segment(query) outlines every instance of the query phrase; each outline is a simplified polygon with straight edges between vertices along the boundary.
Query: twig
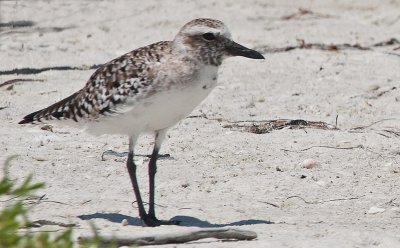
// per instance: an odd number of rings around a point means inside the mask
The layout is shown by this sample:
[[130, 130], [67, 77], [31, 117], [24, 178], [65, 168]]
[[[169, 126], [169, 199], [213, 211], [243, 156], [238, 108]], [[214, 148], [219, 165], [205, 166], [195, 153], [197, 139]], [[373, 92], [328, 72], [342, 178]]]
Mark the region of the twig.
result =
[[356, 200], [364, 196], [363, 194], [362, 196], [356, 197], [342, 198], [332, 199], [320, 201], [318, 203], [332, 202], [337, 201], [343, 201], [352, 200]]
[[41, 79], [11, 79], [13, 80], [8, 80], [0, 84], [0, 88], [5, 86], [19, 82], [34, 81], [42, 82], [45, 80]]
[[311, 15], [316, 17], [325, 18], [329, 18], [330, 16], [331, 15], [319, 14], [320, 13], [315, 13], [312, 11], [307, 9], [301, 8], [299, 8], [298, 11], [292, 14], [283, 16], [280, 18], [283, 20], [287, 20], [299, 18], [299, 17], [307, 15]]
[[276, 204], [264, 201], [259, 201], [259, 202], [267, 204], [277, 208], [279, 208], [281, 207]]
[[293, 198], [297, 198], [302, 200], [303, 201], [307, 204], [316, 204], [329, 202], [340, 201], [355, 200], [365, 196], [365, 195], [360, 196], [356, 197], [342, 198], [330, 199], [326, 200], [312, 201], [308, 201], [303, 198], [299, 196], [295, 195], [296, 196], [290, 196], [285, 199], [287, 200]]
[[46, 220], [37, 220], [29, 223], [25, 226], [23, 228], [37, 227], [41, 227], [45, 225], [56, 225], [62, 227], [74, 227], [78, 225], [74, 224], [67, 224], [59, 222], [57, 222]]
[[385, 129], [381, 131], [383, 131], [394, 135], [395, 136], [400, 136], [400, 131], [397, 131]]
[[87, 200], [81, 203], [81, 205], [83, 205], [87, 203], [93, 201], [89, 199], [90, 200]]
[[75, 28], [75, 26], [57, 27], [58, 26], [43, 27], [23, 26], [19, 26], [17, 30], [17, 28], [8, 26], [9, 27], [6, 27], [0, 28], [0, 37], [6, 35], [8, 35], [18, 33], [31, 33], [35, 32], [40, 33], [61, 32], [69, 29]]
[[[252, 231], [248, 231], [230, 228], [206, 228], [202, 229], [193, 231], [188, 231], [181, 233], [176, 233], [153, 235], [146, 236], [128, 237], [102, 237], [100, 241], [100, 245], [107, 247], [112, 244], [119, 246], [142, 245], [140, 246], [149, 245], [154, 245], [173, 244], [184, 243], [207, 238], [213, 238], [225, 240], [251, 240], [256, 238], [257, 234]], [[90, 237], [78, 237], [78, 243], [83, 244], [89, 242], [94, 238]]]
[[382, 136], [386, 138], [392, 138], [390, 136], [377, 132], [376, 131], [377, 134]]
[[[133, 201], [132, 203], [131, 201], [131, 205], [133, 208], [137, 208], [137, 201]], [[166, 208], [167, 206], [159, 204], [156, 204], [155, 202], [155, 206], [159, 207]], [[144, 206], [149, 205], [149, 203], [145, 201], [143, 201], [143, 204], [146, 205]]]
[[4, 23], [0, 23], [0, 28], [8, 27], [11, 28], [26, 27], [30, 27], [35, 25], [35, 22], [31, 21], [23, 20], [19, 20], [17, 21], [12, 21]]
[[[106, 161], [105, 156], [106, 155], [110, 155], [118, 157], [126, 157], [128, 154], [128, 152], [118, 152], [111, 150], [107, 150], [102, 153], [101, 158], [102, 161]], [[160, 154], [159, 153], [158, 158], [171, 158], [171, 155], [169, 154]], [[151, 155], [134, 154], [136, 155], [134, 156], [140, 157], [144, 157], [151, 158]]]
[[[252, 121], [247, 121], [248, 123], [244, 123], [245, 121], [230, 122], [222, 127], [226, 128], [230, 128], [234, 130], [245, 131], [258, 134], [262, 134], [267, 133], [274, 130], [279, 130], [285, 128], [312, 128], [328, 130], [337, 130], [336, 126], [319, 121], [307, 121], [300, 119], [291, 120], [289, 119], [278, 119], [274, 120]], [[244, 124], [237, 124], [242, 123]]]
[[291, 152], [300, 152], [312, 149], [313, 148], [323, 148], [338, 149], [340, 150], [341, 149], [345, 150], [350, 149], [360, 148], [364, 148], [364, 146], [360, 145], [349, 147], [340, 147], [328, 146], [323, 145], [319, 146], [311, 146], [307, 148], [296, 151], [294, 150], [282, 149], [280, 150]]
[[71, 206], [72, 205], [67, 203], [56, 201], [46, 200], [44, 199], [48, 199], [44, 197], [46, 196], [45, 194], [41, 196], [36, 196], [28, 197], [25, 199], [24, 200], [24, 204], [30, 205], [28, 204], [33, 204], [37, 205], [41, 203], [55, 203], [65, 205]]
[[379, 42], [372, 45], [372, 46], [376, 47], [385, 46], [389, 46], [393, 45], [400, 44], [400, 41], [395, 38], [392, 38], [386, 41]]
[[100, 67], [101, 65], [94, 64], [96, 65], [88, 66], [82, 66], [78, 67], [64, 66], [46, 67], [42, 68], [18, 68], [11, 70], [4, 71], [0, 71], [0, 75], [25, 74], [37, 74], [45, 71], [52, 70], [81, 70], [96, 69]]
[[351, 130], [358, 130], [367, 128], [379, 123], [384, 121], [393, 120], [399, 120], [395, 118], [386, 118], [388, 119], [384, 119], [376, 121], [368, 125], [364, 126], [355, 127], [350, 129]]
[[0, 200], [0, 202], [7, 202], [17, 198], [19, 198], [19, 196], [15, 196], [13, 197], [12, 197], [6, 200]]
[[297, 198], [302, 200], [307, 204], [314, 204], [317, 202], [310, 202], [299, 196], [295, 195], [296, 196], [290, 196], [285, 199], [287, 200], [293, 198]]

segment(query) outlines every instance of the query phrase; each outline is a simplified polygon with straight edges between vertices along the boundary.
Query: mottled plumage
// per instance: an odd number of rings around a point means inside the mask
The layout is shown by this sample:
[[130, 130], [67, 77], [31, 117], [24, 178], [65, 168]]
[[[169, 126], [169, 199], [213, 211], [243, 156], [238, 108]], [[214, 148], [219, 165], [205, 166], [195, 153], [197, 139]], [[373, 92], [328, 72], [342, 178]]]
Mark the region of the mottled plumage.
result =
[[[184, 25], [172, 41], [162, 41], [134, 50], [103, 65], [95, 71], [82, 89], [68, 97], [46, 108], [30, 114], [24, 117], [20, 124], [43, 121], [68, 119], [74, 122], [83, 123], [88, 131], [97, 134], [109, 134], [114, 133], [127, 134], [129, 138], [129, 151], [127, 166], [138, 205], [139, 214], [145, 225], [152, 226], [167, 224], [178, 224], [174, 221], [161, 221], [156, 218], [154, 207], [154, 183], [158, 153], [167, 130], [190, 113], [211, 91], [217, 84], [218, 69], [224, 58], [235, 56], [242, 56], [255, 59], [264, 59], [262, 55], [255, 51], [242, 46], [232, 41], [229, 30], [221, 21], [210, 19], [196, 19]], [[154, 149], [149, 164], [149, 209], [146, 213], [141, 197], [136, 177], [136, 167], [133, 161], [134, 146], [138, 137], [141, 133], [150, 131], [156, 134]]]
[[146, 97], [153, 85], [155, 74], [152, 70], [153, 66], [158, 63], [162, 63], [166, 55], [171, 53], [171, 42], [165, 41], [155, 43], [151, 45], [134, 50], [103, 65], [95, 71], [82, 89], [70, 96], [42, 110], [38, 111], [26, 116], [19, 124], [35, 121], [39, 121], [57, 119], [71, 119], [77, 122], [81, 119], [87, 119], [92, 121], [98, 119], [100, 115], [105, 115], [114, 113], [118, 110], [118, 105], [126, 103], [128, 97], [133, 99]]

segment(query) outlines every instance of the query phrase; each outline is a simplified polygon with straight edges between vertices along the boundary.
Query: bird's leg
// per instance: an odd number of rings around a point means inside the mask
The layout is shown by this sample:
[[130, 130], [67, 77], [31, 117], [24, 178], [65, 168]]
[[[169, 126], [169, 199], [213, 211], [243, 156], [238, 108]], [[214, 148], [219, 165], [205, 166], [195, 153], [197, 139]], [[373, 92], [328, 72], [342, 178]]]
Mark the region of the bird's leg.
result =
[[128, 170], [131, 181], [135, 195], [136, 199], [138, 205], [139, 215], [142, 220], [146, 218], [147, 216], [143, 203], [140, 193], [139, 187], [136, 175], [136, 166], [134, 162], [134, 147], [137, 137], [130, 137], [129, 140], [129, 152], [126, 166]]
[[[148, 213], [149, 217], [156, 219], [155, 218], [155, 175], [157, 171], [157, 167], [156, 163], [158, 158], [159, 148], [155, 143], [148, 167], [149, 181], [149, 211]], [[156, 140], [158, 135], [159, 134], [156, 134]]]
[[148, 167], [149, 179], [149, 210], [148, 215], [144, 223], [150, 226], [169, 225], [176, 225], [180, 223], [177, 221], [162, 221], [157, 219], [155, 215], [155, 176], [157, 169], [157, 165], [156, 165], [160, 148], [166, 134], [166, 130], [161, 130], [156, 132], [154, 148], [150, 159]]

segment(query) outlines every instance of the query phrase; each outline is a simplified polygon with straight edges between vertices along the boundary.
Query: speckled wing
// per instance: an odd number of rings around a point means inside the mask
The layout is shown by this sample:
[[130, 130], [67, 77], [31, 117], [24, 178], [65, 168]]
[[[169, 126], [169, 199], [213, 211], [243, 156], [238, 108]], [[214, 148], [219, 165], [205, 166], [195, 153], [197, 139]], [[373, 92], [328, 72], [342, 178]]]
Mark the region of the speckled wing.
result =
[[134, 50], [103, 65], [95, 71], [86, 84], [84, 88], [64, 99], [48, 107], [25, 116], [19, 124], [56, 119], [60, 120], [65, 119], [70, 119], [77, 122], [83, 119], [88, 120], [95, 120], [103, 115], [107, 115], [118, 114], [118, 109], [124, 106], [128, 98], [132, 100], [146, 94], [151, 88], [155, 75], [152, 75], [150, 68], [163, 60], [163, 56], [171, 51], [171, 42], [163, 41], [151, 45]]

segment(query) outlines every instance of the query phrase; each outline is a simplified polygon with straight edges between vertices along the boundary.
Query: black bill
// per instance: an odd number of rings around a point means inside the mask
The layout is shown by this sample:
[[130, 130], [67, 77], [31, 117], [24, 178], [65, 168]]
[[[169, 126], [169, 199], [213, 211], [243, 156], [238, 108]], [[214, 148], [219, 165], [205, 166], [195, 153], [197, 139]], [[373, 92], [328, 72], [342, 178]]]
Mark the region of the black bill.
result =
[[233, 42], [226, 47], [227, 52], [232, 56], [241, 56], [253, 59], [265, 59], [263, 55], [256, 51], [245, 47], [237, 43]]

